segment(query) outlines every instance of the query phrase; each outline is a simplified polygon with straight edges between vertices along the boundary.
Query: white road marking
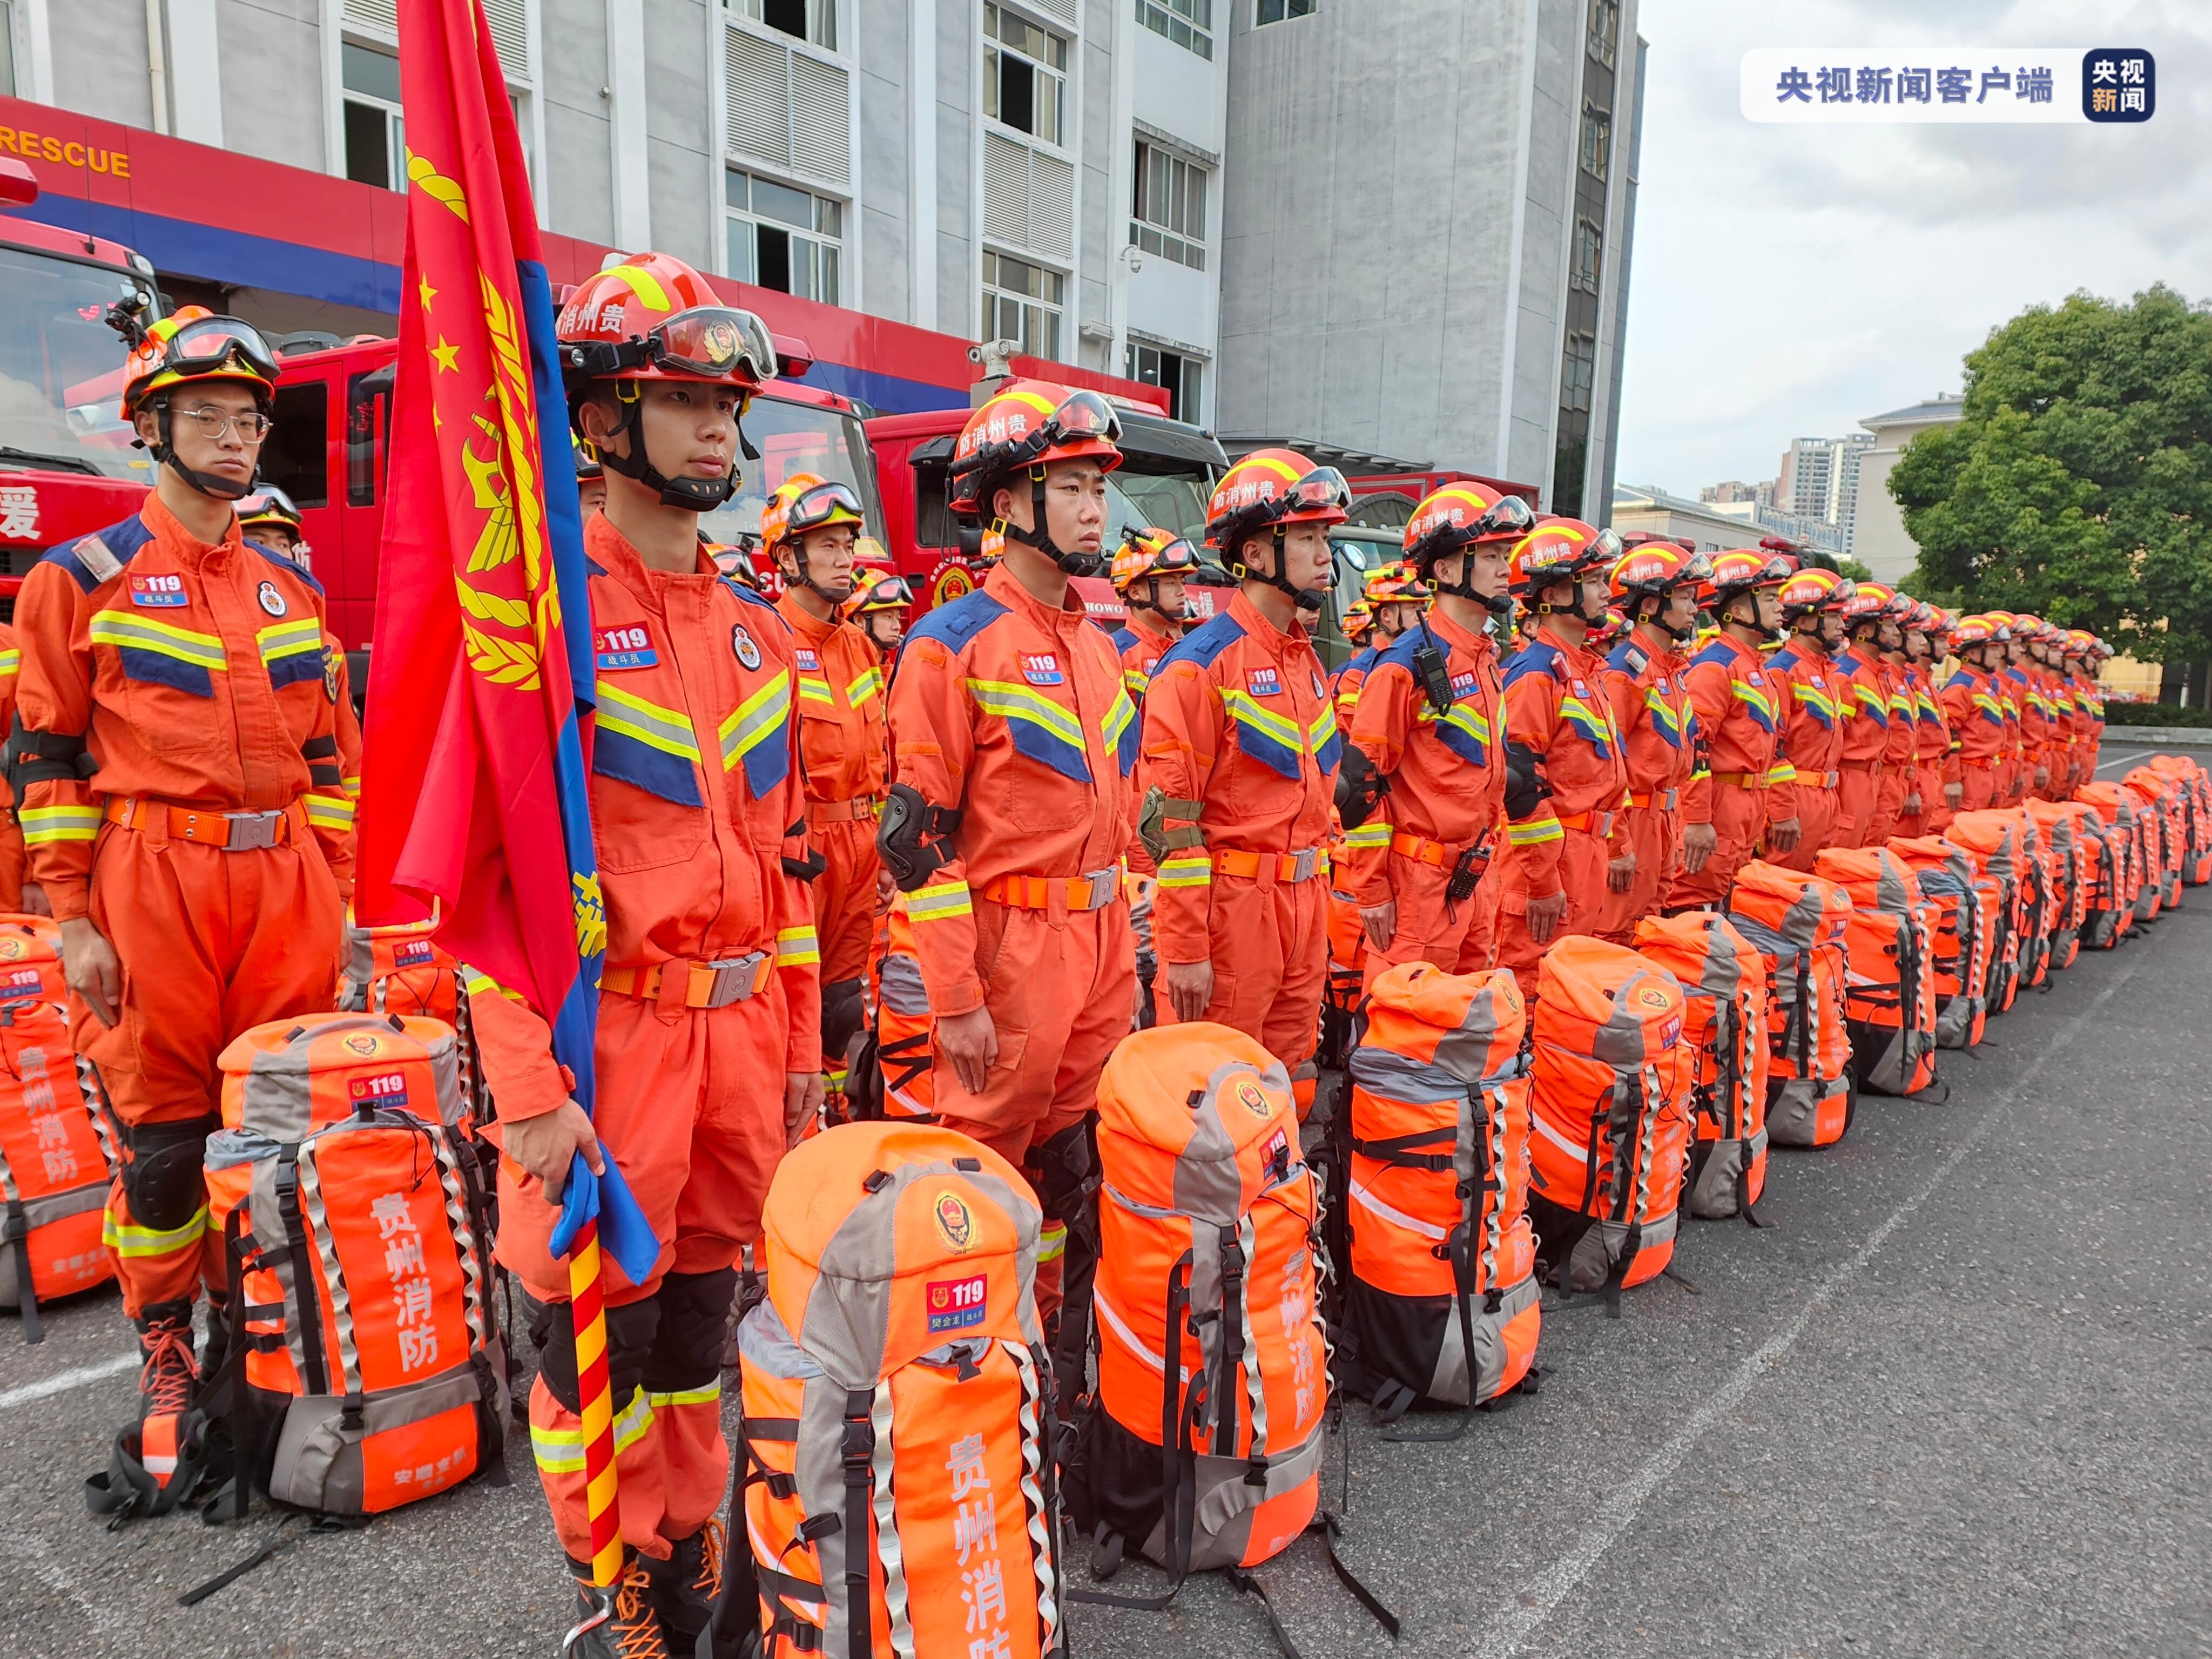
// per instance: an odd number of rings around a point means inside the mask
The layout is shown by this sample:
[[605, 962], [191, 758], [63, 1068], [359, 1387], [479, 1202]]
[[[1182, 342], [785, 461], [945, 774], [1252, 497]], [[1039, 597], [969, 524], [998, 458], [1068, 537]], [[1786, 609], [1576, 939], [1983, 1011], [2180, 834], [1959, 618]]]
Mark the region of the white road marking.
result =
[[2096, 770], [2100, 773], [2112, 767], [2124, 765], [2131, 766], [2142, 762], [2159, 751], [2153, 750], [2133, 753], [2121, 756], [2100, 763]]
[[1707, 1432], [1741, 1405], [1763, 1374], [1795, 1348], [1815, 1316], [1868, 1266], [1884, 1244], [1973, 1152], [2042, 1067], [2070, 1044], [2102, 1007], [2130, 981], [2143, 958], [2137, 957], [2080, 1013], [2069, 1022], [1942, 1163], [1930, 1178], [1869, 1233], [1856, 1251], [1825, 1278], [1793, 1319], [1741, 1363], [1660, 1450], [1646, 1462], [1565, 1555], [1536, 1578], [1522, 1595], [1502, 1610], [1472, 1651], [1488, 1659], [1512, 1659], [1604, 1556], [1655, 1492], [1668, 1482]]
[[131, 1629], [133, 1622], [121, 1608], [96, 1601], [87, 1594], [61, 1564], [52, 1559], [52, 1551], [45, 1540], [26, 1532], [0, 1532], [0, 1547], [4, 1547], [10, 1559], [30, 1559], [32, 1573], [51, 1591], [70, 1601], [88, 1623], [101, 1632], [119, 1634]]
[[138, 1366], [143, 1362], [140, 1354], [125, 1352], [96, 1364], [62, 1371], [45, 1379], [0, 1393], [0, 1410], [25, 1404], [112, 1376]]

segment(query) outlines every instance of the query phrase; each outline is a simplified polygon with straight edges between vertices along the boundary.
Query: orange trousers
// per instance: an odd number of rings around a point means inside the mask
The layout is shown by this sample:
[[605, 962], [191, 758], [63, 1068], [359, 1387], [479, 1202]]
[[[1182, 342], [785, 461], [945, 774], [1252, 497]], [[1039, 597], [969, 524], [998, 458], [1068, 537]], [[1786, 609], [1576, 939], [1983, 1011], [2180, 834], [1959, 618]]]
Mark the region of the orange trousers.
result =
[[[1320, 1010], [1329, 970], [1329, 888], [1325, 872], [1297, 884], [1226, 876], [1216, 872], [1210, 892], [1210, 959], [1213, 970], [1212, 996], [1204, 1018], [1243, 1031], [1266, 1048], [1289, 1072], [1302, 1119], [1312, 1104]], [[1176, 1022], [1164, 988], [1155, 990], [1156, 1018], [1160, 1025]]]
[[1664, 903], [1669, 910], [1723, 904], [1740, 866], [1753, 857], [1765, 823], [1766, 797], [1764, 790], [1717, 784], [1711, 789], [1711, 820], [1716, 837], [1715, 848], [1704, 866], [1695, 872], [1677, 870], [1672, 877]]
[[1803, 872], [1812, 872], [1820, 850], [1839, 844], [1836, 838], [1838, 817], [1838, 791], [1813, 787], [1801, 783], [1796, 787], [1795, 797], [1801, 832], [1800, 842], [1787, 854], [1770, 854], [1773, 863]]
[[810, 808], [808, 834], [812, 846], [825, 859], [825, 867], [811, 885], [821, 959], [820, 979], [824, 987], [866, 976], [875, 927], [878, 876], [881, 867], [876, 842], [877, 824], [873, 817], [819, 823]]
[[1396, 908], [1395, 930], [1389, 946], [1377, 951], [1370, 941], [1364, 953], [1362, 994], [1371, 990], [1376, 980], [1392, 967], [1413, 961], [1430, 963], [1449, 973], [1460, 974], [1491, 968], [1494, 959], [1492, 918], [1484, 892], [1492, 879], [1493, 859], [1474, 895], [1453, 907], [1446, 902], [1450, 866], [1435, 865], [1393, 851], [1387, 855], [1389, 883]]
[[1963, 763], [1960, 769], [1962, 795], [1959, 811], [1983, 811], [1996, 804], [1998, 797], [2000, 777], [1998, 769], [1993, 766]]
[[1639, 921], [1656, 913], [1672, 875], [1680, 845], [1680, 814], [1657, 806], [1622, 808], [1617, 821], [1636, 856], [1636, 867], [1631, 887], [1625, 892], [1605, 891], [1594, 932], [1608, 941], [1629, 946]]
[[[784, 1149], [783, 1104], [788, 1015], [775, 981], [761, 995], [718, 1009], [695, 1010], [619, 995], [603, 995], [599, 1005], [595, 1126], [663, 1246], [646, 1283], [629, 1285], [610, 1263], [609, 1368], [646, 1379], [615, 1402], [621, 1518], [626, 1541], [664, 1559], [671, 1541], [690, 1535], [720, 1509], [730, 1465], [720, 1420], [719, 1368], [731, 1296], [715, 1304], [659, 1296], [665, 1284], [719, 1281], [757, 1234], [767, 1188]], [[501, 1160], [499, 1258], [558, 1321], [569, 1318], [568, 1269], [547, 1249], [557, 1212], [539, 1186]], [[580, 1419], [539, 1376], [530, 1401], [533, 1444], [558, 1535], [572, 1559], [589, 1559], [589, 1527]], [[669, 1377], [653, 1376], [641, 1347], [706, 1354], [714, 1363]], [[651, 1298], [661, 1306], [643, 1318], [629, 1310]]]
[[1528, 895], [1516, 861], [1508, 860], [1502, 872], [1495, 866], [1484, 884], [1485, 893], [1492, 896], [1496, 966], [1512, 969], [1523, 995], [1533, 1000], [1536, 994], [1538, 963], [1551, 942], [1572, 934], [1593, 933], [1607, 895], [1606, 877], [1610, 852], [1605, 840], [1585, 831], [1565, 828], [1559, 873], [1569, 902], [1550, 940], [1540, 945], [1528, 933], [1526, 921]]
[[[213, 1119], [221, 1107], [220, 1054], [234, 1036], [258, 1024], [331, 1008], [342, 954], [343, 909], [336, 882], [302, 820], [290, 845], [239, 853], [170, 839], [164, 826], [142, 832], [109, 824], [101, 830], [91, 875], [89, 920], [114, 948], [122, 969], [120, 1019], [114, 1028], [102, 1026], [79, 997], [70, 999], [72, 1044], [93, 1060], [125, 1133], [142, 1126]], [[119, 1177], [112, 1188], [104, 1231], [116, 1264], [126, 1314], [137, 1318], [147, 1304], [194, 1297], [202, 1284], [222, 1285], [222, 1239], [207, 1232], [204, 1188], [194, 1215], [134, 1214], [126, 1182]]]
[[1908, 765], [1885, 771], [1875, 797], [1875, 816], [1860, 844], [1863, 847], [1883, 847], [1896, 831], [1905, 800], [1917, 790], [1917, 768]]

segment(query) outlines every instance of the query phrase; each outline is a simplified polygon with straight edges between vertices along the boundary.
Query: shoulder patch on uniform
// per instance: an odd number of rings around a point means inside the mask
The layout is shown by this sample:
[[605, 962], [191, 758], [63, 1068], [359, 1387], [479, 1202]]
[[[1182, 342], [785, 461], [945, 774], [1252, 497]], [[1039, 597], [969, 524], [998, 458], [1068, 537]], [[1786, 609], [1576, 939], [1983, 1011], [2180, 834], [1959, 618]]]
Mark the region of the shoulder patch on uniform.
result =
[[1799, 665], [1800, 659], [1796, 654], [1795, 646], [1783, 647], [1773, 653], [1768, 659], [1768, 665], [1780, 672], [1786, 676]]
[[1561, 655], [1555, 647], [1540, 641], [1532, 641], [1513, 654], [1505, 665], [1503, 683], [1509, 687], [1530, 674], [1546, 674], [1562, 678], [1565, 673]]
[[1156, 672], [1165, 670], [1171, 663], [1188, 661], [1200, 669], [1208, 669], [1231, 644], [1244, 636], [1244, 629], [1230, 611], [1224, 611], [1187, 635], [1163, 657]]
[[1138, 638], [1132, 628], [1125, 625], [1110, 634], [1110, 641], [1117, 654], [1126, 652], [1138, 643]]
[[276, 566], [295, 577], [320, 597], [325, 592], [322, 585], [309, 571], [276, 552], [247, 538], [243, 544]]
[[1633, 677], [1639, 675], [1649, 666], [1650, 658], [1633, 641], [1624, 641], [1614, 648], [1607, 666]]
[[119, 574], [124, 566], [153, 538], [137, 514], [125, 520], [49, 550], [41, 561], [59, 564], [88, 594]]
[[594, 576], [605, 576], [609, 574], [606, 568], [587, 555], [585, 562], [587, 574]]
[[1732, 668], [1735, 661], [1735, 653], [1723, 641], [1716, 640], [1695, 654], [1686, 666], [1693, 667], [1712, 664]]
[[936, 641], [957, 653], [988, 627], [1009, 613], [1009, 607], [980, 587], [952, 601], [932, 609], [906, 635], [908, 643], [924, 639]]

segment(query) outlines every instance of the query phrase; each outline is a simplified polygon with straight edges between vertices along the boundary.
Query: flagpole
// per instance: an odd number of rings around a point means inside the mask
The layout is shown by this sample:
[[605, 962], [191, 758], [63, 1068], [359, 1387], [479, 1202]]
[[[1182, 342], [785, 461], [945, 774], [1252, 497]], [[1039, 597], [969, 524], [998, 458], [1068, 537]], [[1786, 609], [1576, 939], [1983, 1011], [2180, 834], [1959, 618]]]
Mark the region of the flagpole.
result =
[[586, 1219], [576, 1233], [568, 1259], [586, 1480], [586, 1498], [593, 1585], [605, 1589], [620, 1577], [624, 1548], [618, 1508], [611, 1394], [597, 1220]]

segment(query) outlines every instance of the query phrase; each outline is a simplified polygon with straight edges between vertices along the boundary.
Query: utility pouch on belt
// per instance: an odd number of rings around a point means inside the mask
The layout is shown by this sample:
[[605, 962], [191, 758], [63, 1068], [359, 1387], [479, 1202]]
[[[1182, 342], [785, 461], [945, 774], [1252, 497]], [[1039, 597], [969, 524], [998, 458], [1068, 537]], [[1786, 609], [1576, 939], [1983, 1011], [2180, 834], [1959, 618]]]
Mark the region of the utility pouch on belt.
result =
[[1425, 640], [1413, 653], [1413, 665], [1429, 702], [1439, 715], [1448, 713], [1454, 702], [1449, 672], [1444, 656], [1431, 641]]
[[1349, 831], [1360, 828], [1374, 813], [1389, 791], [1389, 778], [1376, 769], [1364, 750], [1348, 744], [1344, 750], [1335, 787], [1335, 802], [1344, 830]]
[[[1139, 837], [1156, 865], [1164, 861], [1173, 851], [1203, 845], [1203, 836], [1194, 823], [1203, 808], [1200, 802], [1168, 797], [1163, 788], [1155, 784], [1146, 791], [1139, 808]], [[1183, 821], [1171, 830], [1166, 823], [1170, 814]]]
[[877, 838], [879, 856], [901, 891], [913, 892], [954, 856], [948, 844], [962, 821], [961, 811], [933, 806], [910, 784], [890, 784], [882, 810]]

